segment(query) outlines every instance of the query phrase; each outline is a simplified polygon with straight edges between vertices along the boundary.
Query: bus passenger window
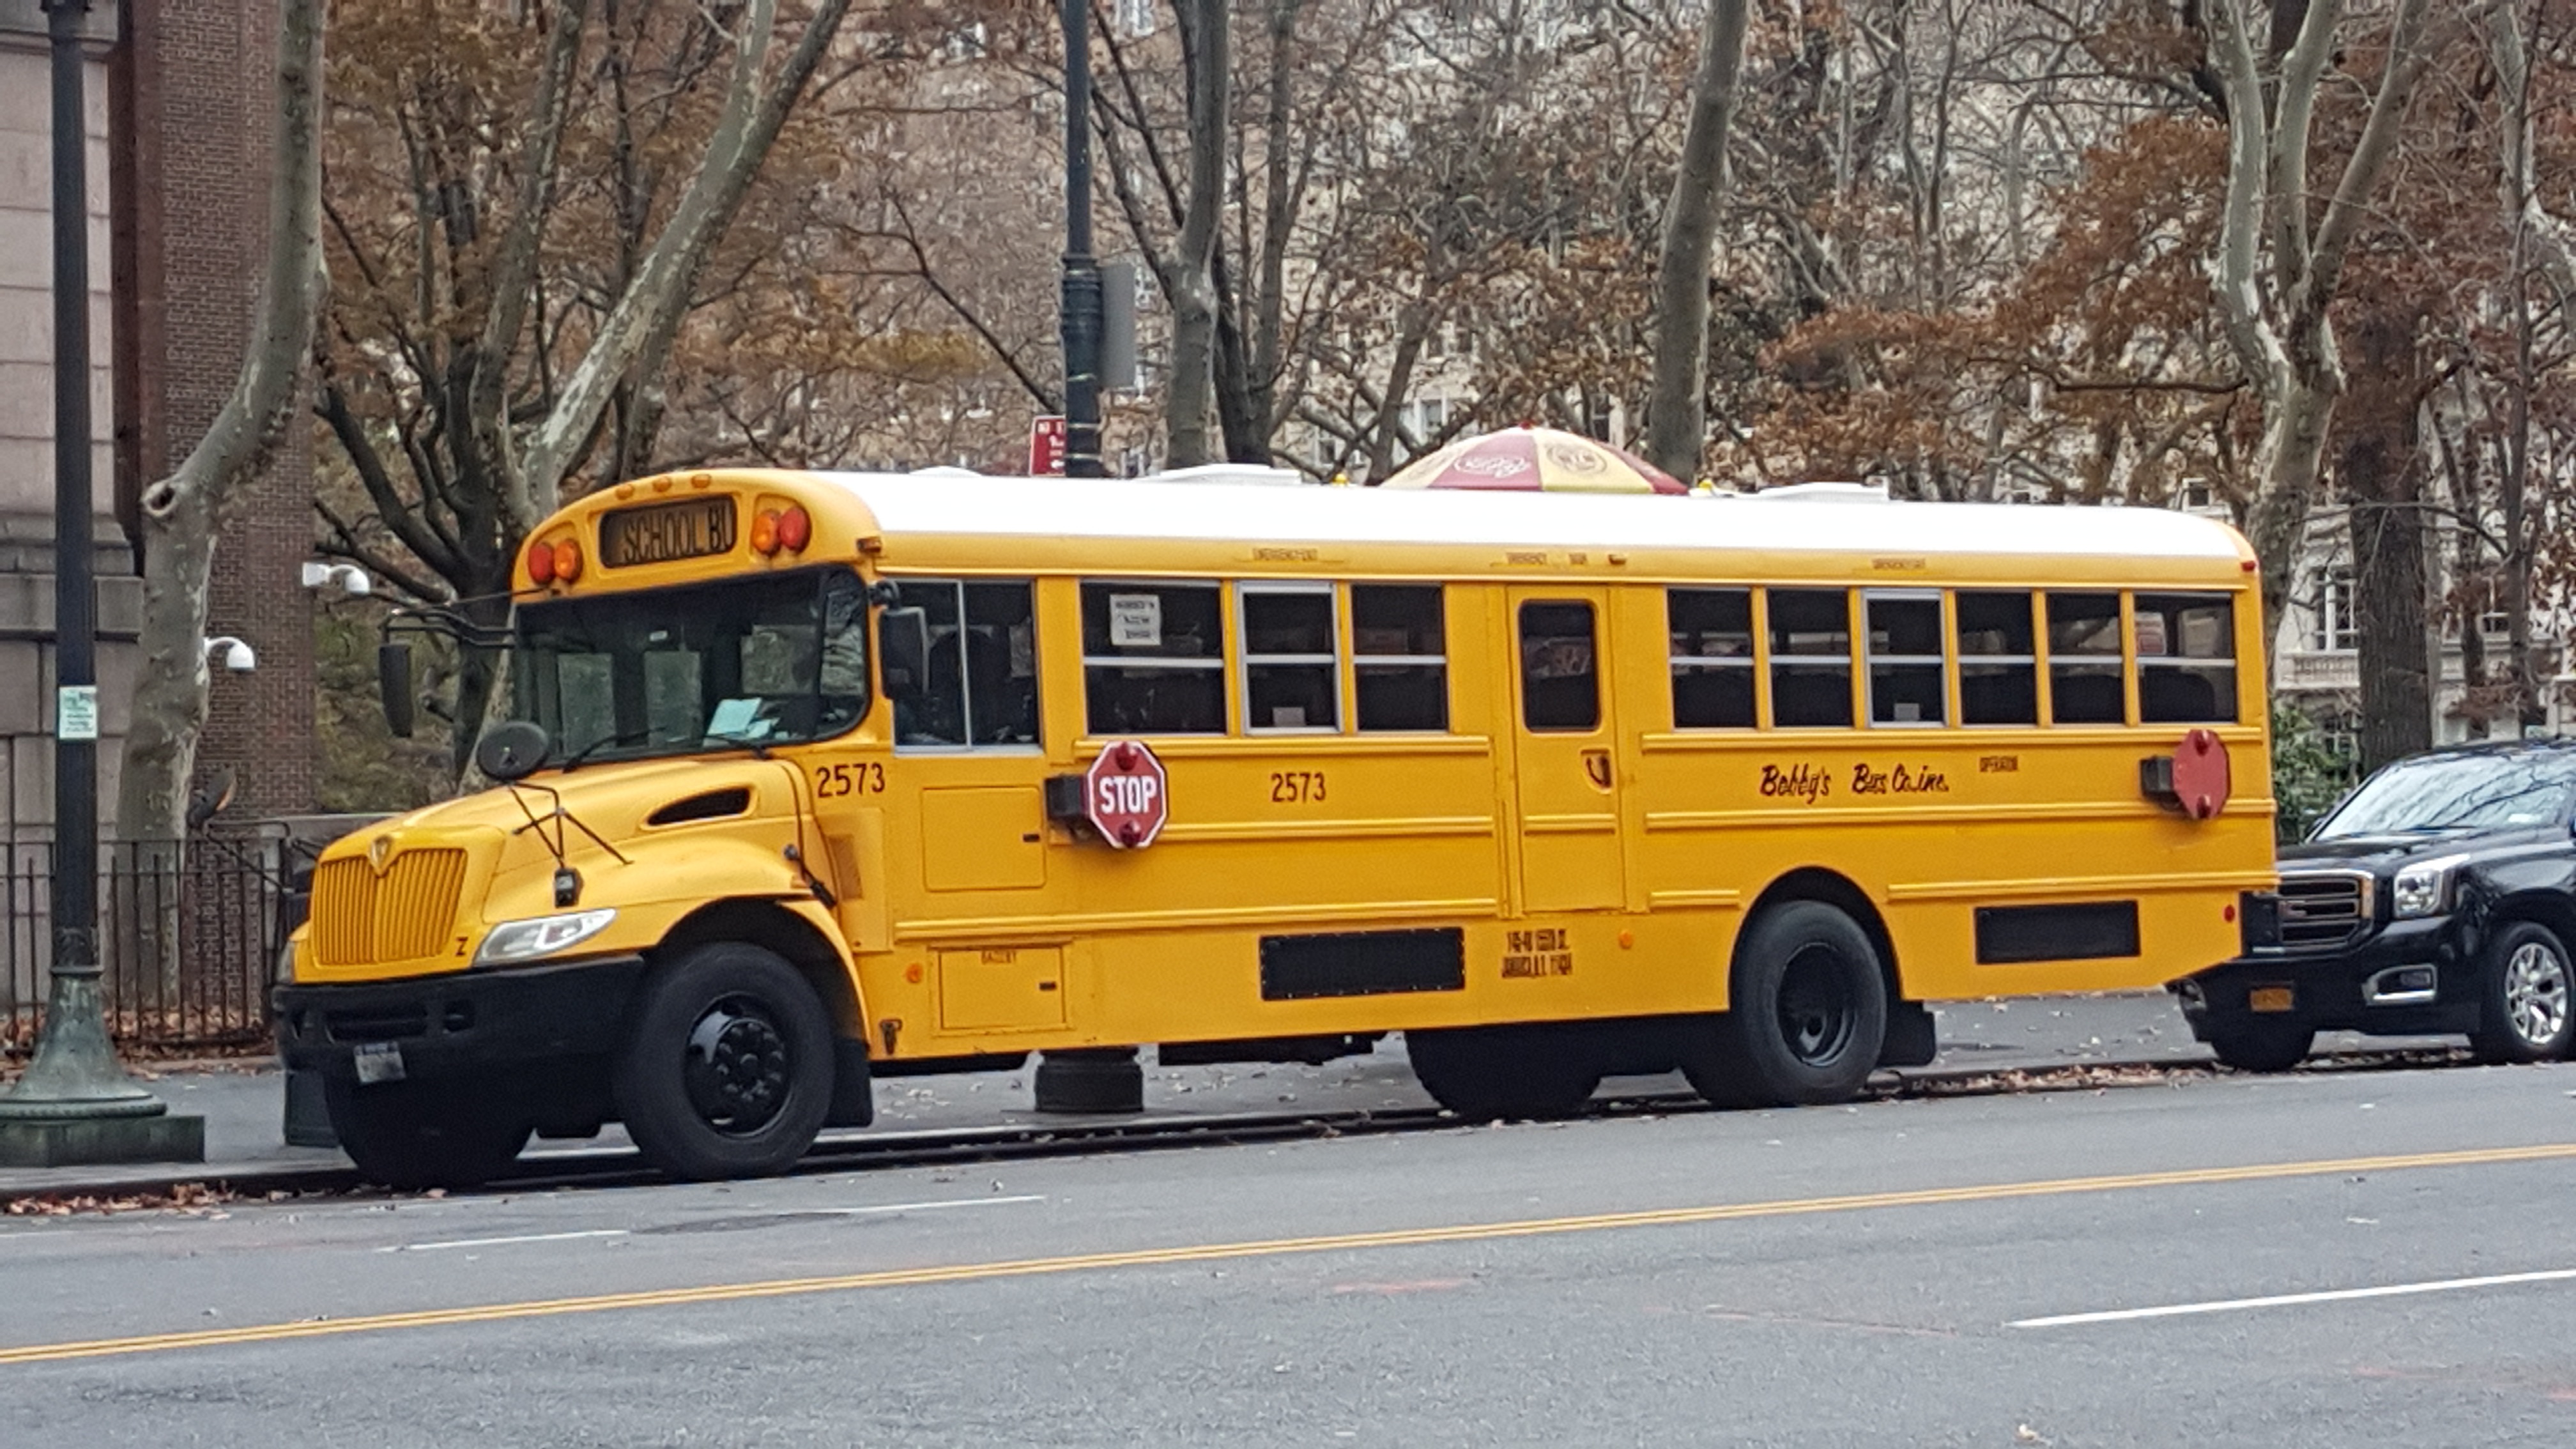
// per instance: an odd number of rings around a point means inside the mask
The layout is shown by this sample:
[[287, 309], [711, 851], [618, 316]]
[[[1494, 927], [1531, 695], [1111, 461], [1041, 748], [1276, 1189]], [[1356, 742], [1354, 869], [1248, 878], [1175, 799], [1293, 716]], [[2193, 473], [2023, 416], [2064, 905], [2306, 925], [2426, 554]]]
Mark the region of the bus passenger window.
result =
[[1353, 585], [1351, 591], [1356, 727], [1361, 731], [1445, 731], [1448, 726], [1443, 595], [1439, 585]]
[[900, 606], [921, 608], [925, 612], [931, 648], [928, 677], [921, 693], [896, 703], [896, 744], [906, 747], [1024, 746], [1037, 744], [1037, 698], [1031, 585], [1016, 581], [907, 580], [897, 584]]
[[1217, 583], [1085, 583], [1081, 587], [1087, 732], [1095, 736], [1127, 734], [1222, 734], [1228, 730], [1221, 594]]
[[1963, 725], [2036, 725], [2038, 718], [2032, 594], [2021, 591], [1960, 591], [1954, 595], [1960, 678], [1960, 717]]
[[1936, 594], [1874, 594], [1865, 596], [1871, 724], [1896, 726], [1942, 723], [1946, 717], [1941, 598]]
[[1774, 589], [1768, 593], [1768, 628], [1772, 666], [1773, 724], [1778, 727], [1850, 726], [1853, 722], [1851, 682], [1851, 626], [1848, 594], [1841, 590]]
[[1256, 732], [1285, 731], [1330, 731], [1338, 728], [1338, 628], [1333, 590], [1329, 584], [1238, 584], [1247, 731]]
[[1744, 589], [1669, 589], [1667, 603], [1674, 728], [1751, 728], [1756, 724], [1753, 627], [1750, 590]]
[[1601, 719], [1593, 610], [1587, 601], [1524, 602], [1519, 613], [1524, 721], [1530, 731], [1580, 732], [1596, 729]]
[[2141, 720], [2150, 723], [2232, 723], [2238, 719], [2233, 639], [2233, 598], [2224, 594], [2139, 594], [2134, 601]]
[[2052, 593], [2047, 596], [2052, 722], [2058, 724], [2122, 724], [2126, 720], [2122, 672], [2119, 597], [2110, 593]]

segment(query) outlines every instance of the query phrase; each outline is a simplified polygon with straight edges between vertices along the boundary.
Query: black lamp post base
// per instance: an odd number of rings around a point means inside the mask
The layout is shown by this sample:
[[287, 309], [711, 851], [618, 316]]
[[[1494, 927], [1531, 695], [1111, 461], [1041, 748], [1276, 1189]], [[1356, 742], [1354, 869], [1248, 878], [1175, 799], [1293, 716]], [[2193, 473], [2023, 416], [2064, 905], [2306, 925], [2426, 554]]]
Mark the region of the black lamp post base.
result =
[[123, 1163], [204, 1162], [205, 1154], [203, 1116], [166, 1114], [146, 1116], [29, 1117], [0, 1118], [0, 1167], [35, 1168]]
[[1040, 1112], [1086, 1114], [1142, 1112], [1143, 1108], [1143, 1078], [1135, 1047], [1074, 1049], [1043, 1053], [1034, 1075], [1034, 1106]]

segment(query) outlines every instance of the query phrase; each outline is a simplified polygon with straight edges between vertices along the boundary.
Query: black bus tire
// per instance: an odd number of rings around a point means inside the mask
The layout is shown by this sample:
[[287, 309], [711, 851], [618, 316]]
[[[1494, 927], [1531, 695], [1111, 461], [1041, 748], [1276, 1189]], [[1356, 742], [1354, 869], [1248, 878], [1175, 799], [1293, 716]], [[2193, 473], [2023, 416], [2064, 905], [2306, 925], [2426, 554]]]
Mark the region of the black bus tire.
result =
[[508, 1171], [529, 1138], [533, 1124], [508, 1106], [509, 1093], [490, 1085], [470, 1087], [461, 1083], [404, 1081], [367, 1085], [336, 1079], [325, 1084], [325, 1106], [335, 1136], [364, 1179], [399, 1190], [475, 1188]]
[[1731, 977], [1730, 1009], [1718, 1017], [1682, 1066], [1697, 1091], [1719, 1106], [1819, 1105], [1847, 1101], [1859, 1092], [1878, 1060], [1888, 1027], [1887, 992], [1881, 966], [1868, 934], [1842, 911], [1817, 901], [1792, 901], [1765, 909], [1748, 924], [1737, 946]]
[[647, 978], [635, 1007], [629, 1036], [613, 1068], [612, 1095], [626, 1129], [650, 1164], [678, 1178], [701, 1180], [771, 1175], [788, 1169], [809, 1149], [830, 1108], [834, 1082], [833, 1037], [821, 1003], [809, 983], [783, 959], [761, 947], [739, 942], [713, 942], [689, 949], [657, 967]]
[[1529, 1026], [1501, 1026], [1408, 1031], [1405, 1035], [1407, 1054], [1420, 1084], [1440, 1105], [1466, 1121], [1561, 1118], [1575, 1114], [1597, 1089], [1602, 1075], [1594, 1058], [1574, 1032]]

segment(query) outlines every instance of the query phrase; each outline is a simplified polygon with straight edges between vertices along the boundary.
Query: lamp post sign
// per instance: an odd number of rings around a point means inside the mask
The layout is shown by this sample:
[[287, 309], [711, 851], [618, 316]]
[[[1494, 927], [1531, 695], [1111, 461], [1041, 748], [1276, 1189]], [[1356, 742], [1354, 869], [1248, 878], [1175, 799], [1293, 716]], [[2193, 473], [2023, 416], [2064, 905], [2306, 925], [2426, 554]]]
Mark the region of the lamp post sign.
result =
[[1029, 470], [1032, 476], [1063, 476], [1066, 471], [1067, 419], [1061, 415], [1041, 415], [1033, 418], [1029, 444]]

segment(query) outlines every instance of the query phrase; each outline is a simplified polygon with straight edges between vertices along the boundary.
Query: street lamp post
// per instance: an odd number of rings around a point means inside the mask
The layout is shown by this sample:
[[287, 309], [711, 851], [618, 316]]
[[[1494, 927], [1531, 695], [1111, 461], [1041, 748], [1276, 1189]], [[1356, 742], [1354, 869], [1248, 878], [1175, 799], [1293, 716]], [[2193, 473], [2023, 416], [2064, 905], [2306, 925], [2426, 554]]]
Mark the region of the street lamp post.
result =
[[45, 0], [51, 50], [52, 222], [56, 501], [56, 728], [54, 771], [56, 808], [49, 902], [53, 947], [47, 1004], [34, 1058], [20, 1082], [0, 1100], [0, 1166], [41, 1166], [128, 1161], [203, 1161], [203, 1118], [168, 1114], [166, 1104], [123, 1073], [106, 1030], [97, 924], [98, 861], [91, 436], [85, 78], [87, 0]]
[[1103, 327], [1101, 278], [1092, 251], [1091, 220], [1092, 180], [1088, 118], [1090, 87], [1087, 0], [1062, 0], [1061, 10], [1065, 47], [1066, 163], [1066, 249], [1063, 259], [1060, 324], [1065, 368], [1065, 474], [1070, 477], [1102, 477], [1099, 381]]

